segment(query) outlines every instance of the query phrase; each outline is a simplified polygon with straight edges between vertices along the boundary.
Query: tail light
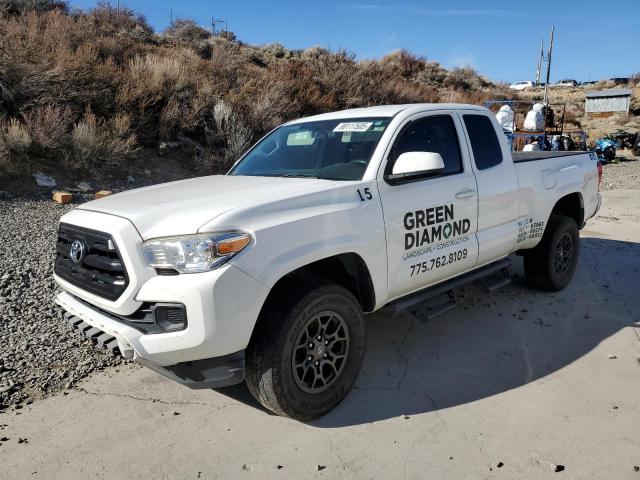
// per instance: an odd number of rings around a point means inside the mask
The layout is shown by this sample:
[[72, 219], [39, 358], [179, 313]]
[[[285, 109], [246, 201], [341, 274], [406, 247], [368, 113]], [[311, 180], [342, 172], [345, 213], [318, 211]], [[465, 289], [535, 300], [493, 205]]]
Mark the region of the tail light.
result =
[[598, 179], [598, 190], [599, 192], [601, 181], [602, 183], [603, 168], [602, 164], [599, 160], [597, 163]]

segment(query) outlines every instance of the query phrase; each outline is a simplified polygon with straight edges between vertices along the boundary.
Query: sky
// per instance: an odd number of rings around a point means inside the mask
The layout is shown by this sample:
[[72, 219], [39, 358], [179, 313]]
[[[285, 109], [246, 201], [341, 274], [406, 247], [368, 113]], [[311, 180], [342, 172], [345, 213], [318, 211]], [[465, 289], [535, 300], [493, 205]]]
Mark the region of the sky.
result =
[[[318, 45], [334, 50], [344, 49], [354, 53], [358, 59], [374, 59], [402, 48], [448, 67], [470, 66], [494, 81], [509, 82], [534, 79], [542, 39], [547, 47], [551, 26], [556, 25], [551, 76], [551, 82], [569, 77], [581, 81], [627, 76], [640, 71], [640, 0], [539, 0], [526, 2], [485, 0], [449, 0], [413, 2], [374, 1], [350, 2], [343, 0], [310, 1], [252, 0], [217, 1], [175, 0], [120, 0], [121, 4], [143, 14], [158, 32], [170, 25], [171, 17], [190, 19], [210, 29], [212, 18], [227, 20], [229, 29], [243, 42], [253, 44], [281, 43], [291, 49], [301, 49]], [[96, 0], [70, 0], [70, 6], [86, 9], [95, 6]]]

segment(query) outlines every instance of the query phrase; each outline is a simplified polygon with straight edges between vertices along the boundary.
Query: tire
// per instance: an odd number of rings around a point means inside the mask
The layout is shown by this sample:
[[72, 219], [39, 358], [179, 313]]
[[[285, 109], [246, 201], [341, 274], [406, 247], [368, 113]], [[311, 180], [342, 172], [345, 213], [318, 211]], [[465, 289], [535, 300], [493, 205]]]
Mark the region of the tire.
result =
[[313, 280], [310, 284], [290, 283], [265, 307], [248, 348], [246, 358], [246, 383], [251, 394], [266, 408], [279, 415], [303, 421], [307, 421], [321, 416], [336, 406], [347, 394], [358, 376], [364, 357], [366, 333], [364, 317], [360, 304], [348, 290], [339, 285]]
[[611, 147], [606, 147], [603, 153], [604, 158], [608, 161], [610, 161], [614, 160], [616, 156], [616, 152], [615, 148]]
[[530, 287], [544, 291], [555, 292], [564, 289], [572, 279], [576, 269], [579, 255], [580, 243], [578, 227], [574, 219], [566, 216], [552, 214], [539, 244], [533, 249], [524, 255], [524, 270], [527, 283]]

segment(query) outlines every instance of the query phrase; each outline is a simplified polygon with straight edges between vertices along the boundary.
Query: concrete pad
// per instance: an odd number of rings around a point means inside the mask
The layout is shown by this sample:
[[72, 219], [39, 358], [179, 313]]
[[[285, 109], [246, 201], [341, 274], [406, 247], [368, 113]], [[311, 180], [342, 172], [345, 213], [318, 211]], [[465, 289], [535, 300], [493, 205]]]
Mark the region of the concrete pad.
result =
[[[136, 365], [109, 369], [87, 379], [79, 388], [0, 415], [0, 455], [0, 478], [231, 478], [282, 479], [327, 478], [381, 479], [552, 478], [640, 479], [640, 424], [640, 196], [637, 191], [607, 191], [601, 213], [582, 232], [581, 260], [575, 279], [565, 291], [551, 295], [528, 290], [518, 276], [513, 284], [488, 295], [480, 285], [458, 290], [460, 309], [425, 322], [424, 307], [394, 318], [378, 314], [369, 316], [366, 361], [355, 388], [337, 408], [319, 420], [305, 424], [271, 415], [258, 406], [243, 386], [214, 391], [192, 391]], [[522, 273], [520, 260], [515, 258], [515, 273]], [[554, 473], [555, 465], [565, 466], [562, 472]]]

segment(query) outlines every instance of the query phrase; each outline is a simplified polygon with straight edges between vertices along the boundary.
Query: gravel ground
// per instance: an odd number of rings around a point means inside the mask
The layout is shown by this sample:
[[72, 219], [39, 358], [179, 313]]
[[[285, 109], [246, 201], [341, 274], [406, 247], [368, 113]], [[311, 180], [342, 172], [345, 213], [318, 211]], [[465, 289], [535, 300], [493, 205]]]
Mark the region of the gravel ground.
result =
[[49, 393], [70, 387], [94, 370], [117, 364], [121, 361], [92, 347], [89, 341], [71, 331], [60, 317], [59, 311], [53, 300], [58, 289], [52, 277], [56, 226], [59, 218], [73, 206], [60, 206], [48, 199], [44, 200], [9, 199], [0, 197], [0, 303], [0, 411], [10, 405], [20, 406]]
[[618, 162], [620, 163], [605, 164], [603, 168], [603, 180], [601, 186], [601, 190], [610, 190], [623, 189], [640, 190], [640, 158], [636, 157], [630, 157], [629, 159]]

